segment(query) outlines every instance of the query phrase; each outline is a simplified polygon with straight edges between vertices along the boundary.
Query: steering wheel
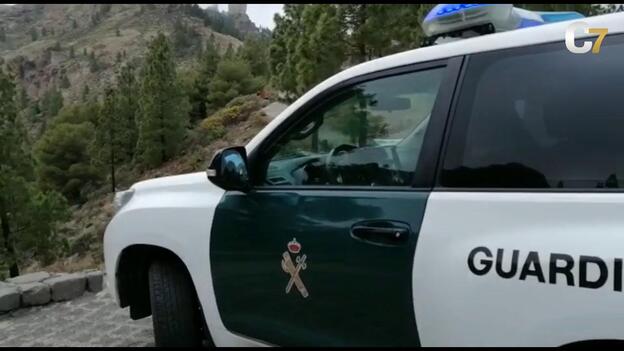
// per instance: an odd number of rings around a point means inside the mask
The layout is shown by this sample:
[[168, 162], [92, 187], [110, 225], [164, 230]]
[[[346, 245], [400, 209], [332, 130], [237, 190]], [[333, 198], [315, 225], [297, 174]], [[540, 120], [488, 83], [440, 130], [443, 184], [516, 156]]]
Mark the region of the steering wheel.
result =
[[342, 184], [341, 176], [339, 172], [338, 173], [334, 171], [333, 163], [333, 159], [337, 156], [345, 154], [359, 147], [349, 144], [341, 144], [330, 151], [327, 156], [325, 162], [325, 167], [328, 178], [331, 184]]

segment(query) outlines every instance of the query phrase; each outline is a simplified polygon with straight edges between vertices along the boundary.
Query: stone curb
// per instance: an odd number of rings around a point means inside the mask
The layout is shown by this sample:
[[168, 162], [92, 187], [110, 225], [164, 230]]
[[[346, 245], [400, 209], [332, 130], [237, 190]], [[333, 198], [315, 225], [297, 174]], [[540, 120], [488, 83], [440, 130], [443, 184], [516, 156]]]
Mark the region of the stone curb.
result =
[[82, 296], [85, 291], [96, 293], [103, 289], [105, 272], [93, 270], [70, 274], [66, 273], [51, 274], [46, 272], [41, 272], [31, 273], [9, 279], [4, 282], [0, 282], [0, 314], [6, 313], [17, 309], [21, 307], [26, 307], [44, 305], [54, 301], [66, 301]]

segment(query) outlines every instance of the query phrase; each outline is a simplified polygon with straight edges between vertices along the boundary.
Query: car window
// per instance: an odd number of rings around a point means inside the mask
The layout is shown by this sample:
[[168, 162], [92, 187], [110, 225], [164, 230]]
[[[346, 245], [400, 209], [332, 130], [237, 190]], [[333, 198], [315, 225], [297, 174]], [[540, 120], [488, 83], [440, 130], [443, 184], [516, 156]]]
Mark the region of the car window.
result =
[[295, 185], [404, 186], [410, 184], [413, 176], [431, 111], [443, 76], [444, 67], [383, 78], [361, 83], [341, 91], [304, 117], [302, 121], [277, 142], [271, 154], [264, 180], [264, 185]]
[[624, 41], [622, 36], [606, 38], [599, 54], [574, 54], [569, 52], [562, 43], [557, 43], [473, 55], [470, 59], [458, 101], [439, 184], [446, 187], [491, 188], [619, 188], [624, 186], [624, 111], [622, 103], [624, 76]]

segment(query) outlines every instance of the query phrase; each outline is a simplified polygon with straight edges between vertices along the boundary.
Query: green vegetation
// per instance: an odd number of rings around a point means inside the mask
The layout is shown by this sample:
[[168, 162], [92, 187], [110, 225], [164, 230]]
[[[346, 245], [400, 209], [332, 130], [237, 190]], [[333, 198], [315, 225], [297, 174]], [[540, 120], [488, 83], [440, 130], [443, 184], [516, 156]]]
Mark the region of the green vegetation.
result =
[[131, 64], [123, 66], [117, 78], [116, 101], [116, 109], [117, 121], [120, 125], [122, 140], [120, 151], [120, 159], [124, 161], [131, 161], [135, 154], [135, 149], [138, 136], [138, 131], [136, 121], [139, 107], [135, 92], [138, 87], [134, 73], [135, 69]]
[[191, 107], [190, 117], [192, 121], [200, 120], [207, 116], [207, 107], [210, 82], [213, 80], [220, 57], [213, 41], [212, 40], [207, 42], [203, 51], [198, 60], [199, 62], [199, 66], [197, 70], [197, 74], [194, 80], [189, 96]]
[[230, 102], [225, 106], [203, 120], [199, 125], [198, 131], [206, 138], [200, 142], [204, 145], [224, 136], [226, 132], [226, 128], [248, 119], [252, 113], [260, 108], [258, 100], [249, 98], [248, 96], [240, 96], [230, 101]]
[[186, 24], [179, 18], [174, 22], [173, 33], [173, 38], [172, 40], [174, 47], [175, 54], [178, 56], [184, 56], [197, 50], [198, 50], [201, 44], [201, 37], [199, 33], [192, 27]]
[[36, 28], [32, 27], [34, 28], [31, 28], [29, 32], [31, 36], [31, 40], [34, 41], [36, 41], [38, 38], [38, 34]]
[[64, 103], [62, 94], [56, 87], [52, 87], [50, 90], [46, 91], [40, 101], [40, 110], [45, 118], [50, 118], [56, 116], [63, 106]]
[[[402, 5], [370, 4], [285, 4], [284, 15], [275, 15], [275, 26], [270, 47], [269, 64], [272, 85], [281, 91], [287, 101], [292, 101], [309, 89], [323, 80], [339, 71], [344, 67], [394, 53], [419, 47], [424, 35], [420, 24], [434, 4], [408, 4]], [[586, 15], [593, 15], [601, 10], [597, 5], [585, 4], [516, 4], [516, 6], [532, 10], [553, 11], [577, 11]]]
[[[203, 14], [198, 16], [202, 16], [203, 18], [204, 25], [211, 28], [216, 31], [225, 34], [230, 35], [238, 39], [243, 39], [242, 34], [238, 30], [232, 18], [227, 15], [217, 11], [203, 11], [202, 10]], [[195, 11], [195, 13], [200, 13], [196, 10], [191, 9], [190, 12]]]
[[37, 174], [42, 186], [46, 189], [52, 189], [60, 192], [72, 203], [80, 202], [85, 200], [83, 188], [98, 179], [98, 173], [91, 163], [91, 156], [89, 152], [89, 144], [94, 138], [95, 123], [91, 119], [97, 112], [97, 106], [84, 105], [86, 106], [72, 106], [65, 108], [54, 118], [46, 131], [35, 146], [34, 155], [37, 162]]
[[65, 89], [69, 88], [71, 85], [70, 81], [69, 80], [65, 71], [63, 70], [61, 73], [60, 84], [60, 88]]
[[[216, 147], [232, 141], [231, 134], [250, 136], [265, 123], [259, 109], [267, 102], [256, 93], [278, 92], [288, 101], [292, 101], [323, 80], [344, 68], [374, 58], [418, 47], [423, 38], [420, 22], [433, 5], [429, 4], [388, 5], [382, 4], [286, 4], [283, 15], [275, 15], [276, 29], [241, 36], [232, 17], [216, 11], [205, 11], [193, 4], [171, 6], [172, 17], [170, 37], [160, 32], [150, 43], [147, 52], [139, 57], [121, 47], [109, 50], [94, 42], [66, 41], [53, 35], [52, 29], [33, 25], [25, 35], [35, 42], [43, 37], [51, 43], [32, 61], [21, 54], [5, 63], [17, 77], [12, 77], [0, 69], [0, 277], [7, 271], [12, 276], [18, 274], [20, 267], [33, 261], [50, 262], [62, 255], [86, 250], [90, 243], [102, 241], [93, 232], [101, 233], [111, 210], [105, 206], [111, 202], [105, 195], [128, 186], [142, 178], [160, 175], [162, 169], [172, 165], [171, 172], [203, 167]], [[83, 231], [71, 245], [64, 241], [68, 234], [60, 235], [60, 223], [68, 224], [68, 205], [76, 216], [93, 216], [100, 219], [87, 235]], [[99, 5], [90, 19], [110, 40], [114, 29], [117, 38], [128, 33], [105, 22], [112, 5]], [[524, 8], [555, 11], [578, 11], [585, 14], [597, 13], [598, 7], [584, 4], [524, 4]], [[14, 83], [36, 69], [48, 75], [46, 80], [35, 81], [34, 87], [45, 91], [37, 99], [28, 97], [26, 87], [32, 95], [32, 86]], [[387, 133], [388, 127], [371, 118], [365, 128], [348, 136], [354, 144], [359, 138]], [[53, 52], [66, 49], [72, 64], [47, 71]], [[213, 36], [206, 40], [194, 17], [210, 29], [242, 40], [242, 45]], [[360, 122], [361, 116], [349, 111], [336, 111], [354, 118], [332, 120], [338, 129], [354, 130], [351, 125]], [[77, 79], [73, 67], [87, 68], [98, 75], [98, 82]], [[10, 42], [15, 35], [7, 32], [10, 27], [0, 26], [0, 42]], [[146, 4], [137, 8], [140, 13], [155, 11], [158, 5]], [[89, 30], [88, 17], [80, 24], [80, 32]], [[77, 29], [79, 24], [70, 15], [71, 27]], [[357, 96], [354, 105], [368, 96]], [[38, 126], [28, 131], [24, 124]], [[66, 75], [72, 74], [73, 86]]]
[[97, 58], [96, 58], [94, 50], [93, 52], [92, 50], [89, 56], [89, 66], [90, 72], [97, 72], [101, 69], [101, 65]]
[[223, 106], [237, 96], [249, 94], [258, 90], [261, 86], [261, 81], [252, 76], [250, 66], [248, 62], [242, 59], [234, 58], [230, 59], [224, 58], [217, 66], [214, 78], [209, 85], [209, 91], [207, 99], [209, 108], [214, 110]]
[[149, 46], [149, 51], [142, 69], [139, 98], [139, 116], [138, 120], [139, 134], [137, 145], [137, 161], [144, 167], [155, 167], [172, 158], [179, 150], [181, 142], [184, 138], [189, 108], [188, 98], [182, 94], [176, 72], [173, 54], [169, 41], [164, 34], [159, 33]]
[[32, 161], [30, 154], [30, 146], [27, 141], [24, 129], [17, 117], [17, 108], [15, 88], [12, 78], [0, 69], [0, 235], [0, 257], [3, 264], [8, 267], [10, 276], [18, 276], [20, 263], [30, 254], [37, 257], [43, 261], [49, 261], [53, 255], [55, 239], [59, 222], [64, 221], [67, 216], [65, 198], [53, 191], [44, 191], [40, 189], [33, 176]]

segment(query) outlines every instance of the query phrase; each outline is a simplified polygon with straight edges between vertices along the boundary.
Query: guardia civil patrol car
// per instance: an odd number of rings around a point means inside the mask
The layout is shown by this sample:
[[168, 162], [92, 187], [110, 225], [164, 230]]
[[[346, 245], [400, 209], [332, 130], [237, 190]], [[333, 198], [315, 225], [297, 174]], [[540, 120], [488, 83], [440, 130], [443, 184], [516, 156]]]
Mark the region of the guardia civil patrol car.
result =
[[[153, 315], [156, 345], [288, 346], [556, 346], [624, 339], [624, 293], [622, 284], [624, 244], [624, 13], [584, 18], [578, 14], [527, 12], [509, 5], [462, 4], [436, 6], [424, 21], [425, 47], [358, 64], [327, 79], [295, 101], [244, 147], [231, 147], [218, 152], [207, 171], [143, 181], [116, 195], [117, 212], [105, 231], [104, 244], [108, 285], [121, 307], [128, 307], [133, 320]], [[598, 52], [572, 53], [566, 44], [566, 32], [575, 21], [584, 21], [570, 41], [575, 47], [600, 46]], [[599, 44], [592, 28], [606, 28], [608, 33]]]

